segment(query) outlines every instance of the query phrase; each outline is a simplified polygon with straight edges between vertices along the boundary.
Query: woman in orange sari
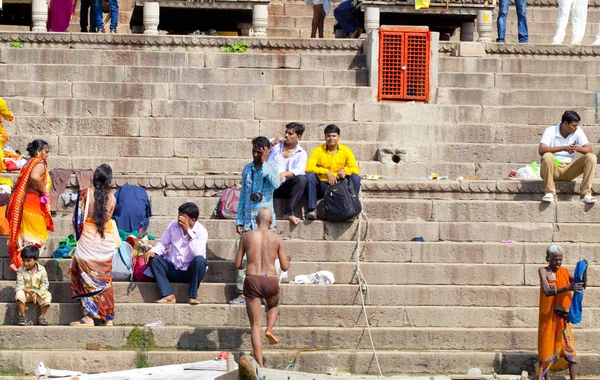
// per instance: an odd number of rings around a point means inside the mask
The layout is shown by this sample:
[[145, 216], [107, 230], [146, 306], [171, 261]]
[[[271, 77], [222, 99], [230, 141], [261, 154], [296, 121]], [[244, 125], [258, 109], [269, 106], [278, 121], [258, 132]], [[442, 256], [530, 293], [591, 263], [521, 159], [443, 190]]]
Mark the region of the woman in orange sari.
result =
[[112, 177], [112, 170], [109, 165], [103, 164], [95, 170], [93, 177], [93, 188], [80, 190], [76, 208], [75, 225], [78, 242], [69, 272], [71, 276], [71, 286], [73, 298], [81, 302], [83, 317], [79, 320], [71, 323], [70, 326], [95, 326], [94, 320], [100, 326], [112, 326], [114, 317], [114, 294], [112, 286], [112, 261], [116, 248], [120, 243], [117, 227], [112, 217], [116, 204], [115, 196], [108, 192]]
[[50, 211], [49, 198], [51, 182], [47, 166], [47, 160], [49, 149], [48, 143], [42, 140], [35, 140], [26, 147], [31, 158], [21, 170], [7, 208], [7, 218], [9, 222], [9, 232], [8, 249], [10, 261], [10, 269], [15, 272], [22, 264], [20, 253], [23, 248], [28, 245], [36, 245], [42, 253], [48, 238], [48, 231], [54, 231], [54, 225]]
[[568, 269], [561, 267], [563, 258], [563, 249], [557, 244], [552, 244], [547, 247], [546, 256], [547, 266], [538, 269], [541, 284], [540, 291], [538, 337], [538, 357], [540, 374], [539, 379], [550, 380], [550, 371], [560, 371], [569, 367], [570, 379], [575, 380], [576, 372], [576, 353], [571, 326], [567, 320], [572, 298], [572, 291], [581, 290], [582, 284], [574, 282], [574, 278]]

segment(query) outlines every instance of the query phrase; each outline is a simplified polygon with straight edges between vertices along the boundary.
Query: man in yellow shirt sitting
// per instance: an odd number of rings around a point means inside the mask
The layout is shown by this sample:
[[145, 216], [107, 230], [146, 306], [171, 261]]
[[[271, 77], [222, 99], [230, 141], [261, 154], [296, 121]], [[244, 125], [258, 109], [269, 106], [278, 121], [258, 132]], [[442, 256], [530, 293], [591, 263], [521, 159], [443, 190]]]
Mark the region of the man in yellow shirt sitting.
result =
[[308, 205], [309, 211], [306, 216], [307, 219], [313, 220], [317, 220], [317, 199], [322, 198], [329, 185], [337, 184], [338, 179], [343, 179], [347, 177], [352, 181], [357, 195], [360, 189], [360, 171], [358, 165], [352, 152], [349, 148], [339, 143], [340, 137], [340, 128], [333, 124], [327, 126], [324, 130], [325, 139], [326, 143], [313, 149], [308, 159], [306, 169], [307, 189]]

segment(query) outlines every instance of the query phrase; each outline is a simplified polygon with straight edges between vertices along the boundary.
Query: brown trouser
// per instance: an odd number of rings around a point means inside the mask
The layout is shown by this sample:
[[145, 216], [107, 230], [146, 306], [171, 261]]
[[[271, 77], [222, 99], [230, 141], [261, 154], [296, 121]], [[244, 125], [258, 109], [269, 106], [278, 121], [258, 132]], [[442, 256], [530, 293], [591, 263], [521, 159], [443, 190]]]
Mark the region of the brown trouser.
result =
[[541, 165], [541, 176], [545, 183], [545, 193], [549, 193], [556, 194], [555, 181], [571, 181], [583, 173], [583, 176], [580, 190], [581, 196], [592, 195], [592, 182], [594, 177], [597, 161], [597, 157], [592, 153], [588, 153], [579, 157], [571, 163], [561, 163], [560, 167], [554, 163], [554, 153], [546, 153], [542, 156]]

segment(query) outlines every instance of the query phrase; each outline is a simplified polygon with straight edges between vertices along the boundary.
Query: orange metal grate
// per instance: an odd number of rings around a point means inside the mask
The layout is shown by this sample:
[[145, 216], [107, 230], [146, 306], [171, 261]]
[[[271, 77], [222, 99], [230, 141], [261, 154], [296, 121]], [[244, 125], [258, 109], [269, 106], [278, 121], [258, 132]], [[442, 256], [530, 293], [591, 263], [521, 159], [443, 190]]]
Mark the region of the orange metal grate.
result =
[[379, 61], [379, 79], [378, 100], [429, 100], [429, 56], [430, 34], [426, 27], [381, 27], [380, 32]]

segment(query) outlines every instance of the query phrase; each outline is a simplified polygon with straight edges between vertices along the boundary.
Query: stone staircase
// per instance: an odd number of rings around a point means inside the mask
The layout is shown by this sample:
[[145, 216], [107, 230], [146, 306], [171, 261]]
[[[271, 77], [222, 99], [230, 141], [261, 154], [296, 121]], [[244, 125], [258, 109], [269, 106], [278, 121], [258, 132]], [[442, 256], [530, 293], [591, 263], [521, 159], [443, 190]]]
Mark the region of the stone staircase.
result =
[[[0, 33], [0, 78], [0, 92], [18, 118], [6, 126], [13, 147], [22, 149], [33, 138], [43, 137], [51, 144], [50, 167], [92, 168], [104, 161], [114, 167], [116, 187], [128, 182], [147, 188], [154, 210], [150, 231], [160, 236], [181, 202], [195, 200], [201, 209], [201, 222], [209, 230], [209, 270], [199, 292], [202, 305], [158, 305], [155, 284], [115, 282], [116, 326], [112, 328], [70, 328], [64, 325], [78, 317], [79, 307], [71, 301], [67, 272], [69, 260], [42, 259], [49, 273], [54, 300], [48, 315], [52, 327], [15, 327], [14, 280], [5, 258], [0, 259], [0, 308], [4, 316], [0, 333], [0, 363], [8, 370], [31, 373], [40, 359], [50, 367], [97, 372], [135, 367], [139, 348], [135, 343], [141, 325], [161, 319], [167, 326], [152, 328], [145, 350], [152, 365], [208, 359], [225, 350], [239, 355], [251, 349], [244, 307], [226, 305], [235, 292], [233, 262], [237, 241], [233, 221], [211, 219], [220, 191], [238, 181], [242, 165], [250, 161], [250, 139], [260, 134], [270, 136], [280, 133], [287, 122], [297, 120], [308, 126], [302, 142], [308, 150], [321, 142], [323, 126], [334, 121], [342, 128], [342, 140], [354, 150], [364, 174], [380, 173], [384, 180], [362, 182], [365, 219], [351, 223], [306, 222], [295, 227], [280, 219], [277, 226], [294, 258], [289, 277], [325, 269], [333, 272], [338, 283], [329, 286], [282, 284], [282, 308], [276, 331], [283, 343], [266, 351], [267, 366], [282, 369], [300, 349], [296, 370], [323, 373], [329, 363], [352, 373], [377, 373], [366, 329], [354, 260], [357, 254], [368, 286], [366, 290], [367, 316], [383, 373], [465, 373], [471, 366], [498, 373], [535, 372], [537, 332], [538, 268], [544, 264], [545, 248], [552, 241], [565, 243], [567, 268], [584, 256], [590, 259], [590, 285], [585, 296], [584, 321], [575, 330], [580, 374], [598, 375], [600, 293], [597, 273], [600, 211], [577, 201], [577, 183], [560, 184], [560, 203], [540, 205], [542, 182], [501, 180], [511, 171], [535, 158], [542, 128], [557, 122], [565, 108], [574, 108], [583, 116], [584, 129], [593, 144], [600, 138], [592, 95], [598, 71], [596, 48], [580, 48], [489, 44], [487, 58], [450, 58], [453, 43], [440, 43], [439, 95], [435, 104], [377, 104], [371, 98], [361, 40], [243, 39], [251, 46], [247, 54], [220, 54], [219, 47], [242, 39], [191, 37]], [[71, 230], [71, 209], [63, 206], [55, 215], [56, 230], [49, 242], [46, 257]], [[400, 164], [388, 165], [374, 160], [378, 147], [399, 147], [407, 151]], [[452, 177], [478, 175], [479, 181], [423, 181], [429, 171]], [[177, 285], [176, 292], [183, 303], [187, 286]], [[101, 351], [85, 350], [88, 343], [102, 343]], [[7, 47], [12, 40], [24, 41], [21, 49]], [[78, 187], [73, 178], [68, 191]], [[425, 243], [410, 241], [423, 236]]]

